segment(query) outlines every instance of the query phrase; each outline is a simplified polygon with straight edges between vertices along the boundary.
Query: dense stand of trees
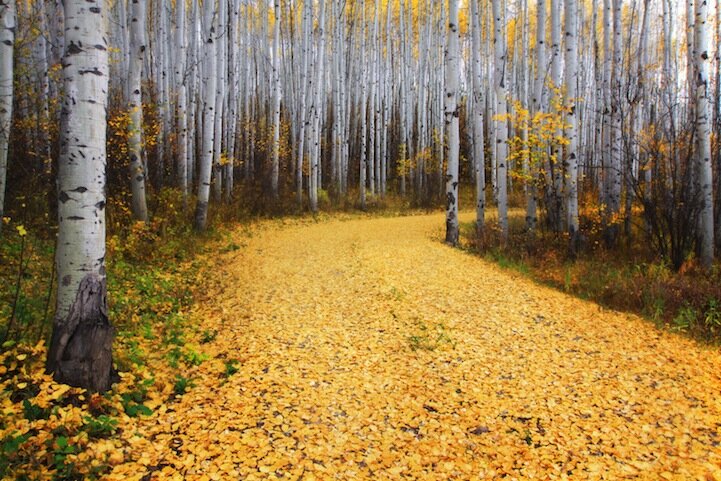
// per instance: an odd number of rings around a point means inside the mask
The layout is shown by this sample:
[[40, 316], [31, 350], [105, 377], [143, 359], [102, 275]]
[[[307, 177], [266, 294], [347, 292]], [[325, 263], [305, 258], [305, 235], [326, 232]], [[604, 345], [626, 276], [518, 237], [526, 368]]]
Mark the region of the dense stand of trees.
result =
[[[702, 265], [710, 268], [721, 232], [718, 139], [721, 132], [721, 62], [719, 58], [719, 7], [702, 0], [605, 0], [599, 3], [574, 0], [386, 0], [163, 0], [29, 1], [0, 0], [0, 214], [5, 210], [4, 192], [17, 193], [23, 185], [58, 186], [48, 198], [48, 212], [57, 211], [60, 230], [57, 265], [62, 292], [58, 297], [58, 327], [65, 325], [79, 289], [102, 294], [106, 155], [111, 170], [129, 193], [132, 216], [140, 222], [153, 218], [148, 199], [167, 186], [179, 189], [186, 207], [194, 206], [196, 229], [206, 229], [209, 205], [245, 198], [259, 199], [262, 210], [296, 207], [317, 211], [323, 202], [351, 201], [361, 208], [390, 194], [406, 196], [419, 205], [446, 204], [448, 243], [458, 243], [459, 185], [474, 186], [478, 234], [484, 234], [487, 205], [496, 204], [501, 243], [509, 237], [508, 206], [524, 204], [527, 232], [541, 228], [568, 233], [571, 255], [583, 245], [582, 207], [600, 212], [608, 246], [616, 246], [623, 236], [642, 235], [677, 268], [694, 249]], [[107, 124], [123, 141], [105, 142]], [[101, 300], [92, 309], [103, 311]]]

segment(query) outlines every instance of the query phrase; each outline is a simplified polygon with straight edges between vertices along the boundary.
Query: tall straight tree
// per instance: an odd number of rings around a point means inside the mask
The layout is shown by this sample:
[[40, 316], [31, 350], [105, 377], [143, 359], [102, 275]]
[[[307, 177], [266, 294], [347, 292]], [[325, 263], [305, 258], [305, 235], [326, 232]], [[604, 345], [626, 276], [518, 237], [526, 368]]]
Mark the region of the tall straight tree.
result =
[[277, 199], [279, 195], [279, 163], [280, 141], [280, 129], [281, 91], [281, 81], [280, 77], [281, 61], [280, 31], [281, 17], [280, 0], [274, 0], [273, 56], [272, 63], [273, 103], [273, 134], [272, 155], [271, 178], [271, 193], [274, 199]]
[[447, 35], [448, 37], [445, 54], [445, 105], [444, 112], [448, 146], [448, 159], [446, 177], [446, 243], [457, 246], [459, 238], [458, 201], [460, 138], [459, 127], [459, 115], [457, 101], [457, 92], [460, 78], [459, 45], [460, 41], [459, 28], [459, 11], [458, 0], [448, 0], [449, 12]]
[[[564, 174], [561, 161], [562, 155], [562, 146], [560, 142], [553, 142], [547, 175], [551, 184], [550, 195], [547, 200], [549, 220], [555, 232], [560, 232], [563, 227], [562, 213], [563, 209], [563, 188]], [[551, 82], [553, 90], [552, 97], [559, 99], [562, 85], [561, 40], [561, 0], [551, 0], [550, 10], [551, 46], [550, 59], [551, 63], [550, 68]], [[559, 137], [563, 134], [559, 128], [556, 133]]]
[[314, 84], [314, 96], [311, 107], [311, 128], [312, 142], [309, 146], [311, 152], [310, 159], [309, 200], [310, 207], [313, 212], [317, 212], [318, 208], [318, 191], [320, 187], [321, 171], [321, 140], [323, 135], [322, 130], [322, 106], [324, 90], [325, 36], [325, 0], [319, 0], [319, 11], [317, 27], [317, 42], [316, 65], [314, 74], [318, 75]]
[[108, 83], [108, 48], [104, 31], [106, 8], [105, 0], [65, 0], [66, 43], [63, 64], [64, 92], [61, 117], [61, 146], [58, 170], [58, 236], [56, 256], [58, 279], [56, 308], [51, 343], [48, 351], [47, 368], [57, 381], [98, 391], [108, 390], [113, 382], [112, 345], [114, 330], [107, 314], [105, 258], [106, 111]]
[[13, 61], [16, 17], [15, 0], [0, 0], [0, 232], [3, 224], [2, 219], [4, 212], [4, 201], [6, 186], [9, 137], [12, 120], [13, 92]]
[[483, 120], [484, 109], [481, 49], [481, 24], [478, 4], [477, 0], [470, 0], [472, 23], [472, 80], [473, 102], [472, 123], [473, 151], [473, 163], [475, 172], [476, 190], [476, 230], [479, 235], [483, 232], [485, 217], [485, 205], [486, 201], [484, 143]]
[[203, 63], [202, 67], [203, 73], [204, 89], [202, 113], [202, 126], [201, 153], [198, 176], [198, 196], [195, 213], [195, 229], [201, 231], [206, 229], [214, 146], [217, 69], [215, 40], [216, 10], [214, 0], [206, 0], [203, 4]]
[[505, 12], [502, 7], [501, 0], [493, 0], [492, 4], [494, 24], [494, 87], [496, 98], [496, 109], [495, 113], [497, 117], [495, 127], [497, 167], [498, 203], [498, 219], [504, 243], [508, 236], [507, 195], [508, 183], [507, 179], [508, 153], [508, 146], [507, 142], [508, 134], [507, 124], [506, 87], [507, 61]]
[[578, 153], [579, 147], [578, 116], [576, 101], [578, 86], [578, 39], [577, 35], [578, 7], [576, 0], [565, 0], [565, 63], [566, 73], [565, 77], [566, 89], [566, 96], [568, 107], [566, 136], [569, 141], [566, 154], [567, 158], [567, 205], [568, 227], [570, 246], [570, 250], [575, 256], [579, 235], [578, 190]]
[[188, 134], [187, 89], [187, 78], [186, 67], [187, 45], [186, 0], [181, 0], [176, 2], [175, 36], [176, 50], [174, 81], [177, 92], [177, 157], [176, 161], [177, 183], [181, 190], [184, 208], [187, 207], [188, 185], [188, 169], [187, 156]]
[[614, 245], [618, 242], [619, 227], [616, 217], [620, 213], [622, 177], [623, 173], [622, 168], [622, 94], [623, 63], [622, 42], [622, 0], [612, 0], [611, 4], [613, 12], [612, 43], [610, 80], [610, 101], [611, 105], [610, 120], [610, 148], [608, 153], [610, 158], [607, 170], [608, 194], [607, 200], [606, 239], [609, 245]]
[[129, 126], [128, 147], [132, 200], [131, 204], [133, 216], [136, 220], [148, 221], [148, 214], [145, 189], [146, 179], [145, 165], [142, 159], [142, 140], [143, 122], [142, 89], [141, 81], [146, 45], [146, 0], [131, 0], [130, 48], [131, 52], [129, 70], [129, 113], [130, 119]]
[[710, 96], [711, 92], [710, 70], [711, 54], [711, 18], [708, 0], [696, 0], [696, 13], [693, 57], [694, 55], [696, 79], [695, 85], [697, 149], [696, 157], [697, 161], [698, 181], [701, 199], [701, 206], [699, 227], [700, 231], [700, 260], [704, 268], [710, 269], [713, 261], [714, 253], [714, 227], [711, 140], [712, 121]]
[[[545, 0], [537, 0], [536, 19], [536, 67], [533, 92], [532, 111], [534, 115], [543, 112], [544, 106], [544, 95], [547, 73], [546, 46], [545, 42], [546, 34], [546, 4]], [[534, 190], [527, 207], [526, 226], [529, 232], [535, 231], [537, 223], [536, 202], [536, 187], [533, 183], [538, 175], [539, 166], [535, 165], [532, 168], [532, 181], [529, 187]], [[536, 148], [536, 157], [545, 157], [544, 152], [538, 152], [541, 148]]]
[[219, 0], [217, 4], [217, 10], [213, 18], [216, 35], [214, 39], [214, 48], [216, 68], [216, 87], [214, 117], [213, 162], [212, 172], [214, 201], [220, 202], [222, 198], [224, 163], [223, 155], [225, 146], [223, 142], [223, 125], [228, 122], [224, 115], [224, 102], [226, 94], [227, 68], [226, 55], [227, 51], [226, 47], [228, 38], [227, 31], [227, 0]]

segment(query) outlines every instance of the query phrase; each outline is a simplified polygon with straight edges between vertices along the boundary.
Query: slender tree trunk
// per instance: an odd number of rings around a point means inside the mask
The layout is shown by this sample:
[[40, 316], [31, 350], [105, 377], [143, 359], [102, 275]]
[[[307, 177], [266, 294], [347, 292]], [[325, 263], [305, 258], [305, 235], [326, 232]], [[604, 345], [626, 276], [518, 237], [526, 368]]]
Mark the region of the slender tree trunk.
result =
[[457, 102], [458, 86], [460, 77], [459, 58], [459, 11], [458, 0], [449, 0], [449, 15], [447, 35], [448, 39], [445, 54], [445, 123], [448, 139], [448, 162], [446, 176], [446, 243], [457, 246], [459, 238], [458, 204], [459, 168], [459, 150], [460, 146], [459, 125], [459, 115]]
[[310, 162], [309, 197], [310, 207], [313, 212], [317, 212], [318, 208], [318, 191], [320, 187], [320, 176], [321, 172], [320, 165], [321, 156], [322, 124], [322, 104], [324, 97], [325, 35], [325, 0], [319, 0], [319, 9], [317, 29], [316, 61], [315, 72], [316, 78], [314, 84], [314, 96], [311, 108], [312, 131], [312, 145], [309, 145], [311, 151]]
[[[551, 225], [555, 233], [563, 230], [563, 188], [564, 174], [562, 162], [563, 151], [561, 143], [553, 141], [551, 148], [551, 155], [549, 161], [550, 170], [548, 176], [552, 183], [551, 193], [547, 208]], [[551, 82], [553, 90], [551, 97], [560, 103], [562, 83], [561, 40], [561, 0], [551, 0], [550, 20], [551, 34]], [[563, 136], [560, 127], [556, 132], [557, 137]]]
[[177, 152], [176, 156], [177, 183], [182, 193], [183, 207], [187, 207], [188, 185], [188, 167], [187, 156], [188, 134], [188, 114], [187, 89], [188, 85], [186, 68], [187, 48], [186, 2], [182, 0], [176, 2], [175, 38], [177, 53], [175, 63], [175, 73], [174, 80], [178, 96], [177, 105]]
[[213, 167], [212, 172], [214, 201], [219, 203], [222, 199], [223, 183], [224, 159], [223, 126], [226, 122], [224, 109], [227, 77], [226, 47], [228, 38], [226, 30], [227, 14], [227, 0], [219, 0], [217, 11], [215, 15], [215, 38], [214, 42], [216, 62], [216, 86], [214, 120], [213, 155]]
[[198, 176], [198, 197], [195, 214], [195, 228], [200, 231], [205, 230], [207, 223], [207, 217], [213, 156], [215, 127], [215, 116], [217, 69], [216, 60], [217, 50], [215, 46], [216, 35], [215, 30], [216, 24], [215, 15], [216, 11], [215, 2], [206, 0], [203, 6], [204, 12], [203, 53], [203, 76], [205, 92], [203, 100], [203, 122], [201, 155]]
[[471, 115], [473, 143], [473, 163], [475, 172], [476, 192], [476, 228], [479, 238], [483, 232], [485, 221], [486, 191], [483, 123], [484, 111], [483, 86], [481, 48], [481, 26], [480, 15], [477, 1], [471, 0], [470, 4], [472, 25], [472, 75], [473, 111]]
[[711, 17], [709, 13], [710, 9], [707, 0], [696, 0], [695, 41], [694, 55], [696, 76], [695, 86], [695, 104], [697, 143], [697, 155], [698, 186], [700, 190], [701, 203], [700, 220], [700, 262], [705, 269], [710, 270], [714, 256], [714, 230], [711, 137], [712, 124], [711, 119], [711, 83], [710, 79], [711, 47]]
[[579, 233], [578, 190], [578, 157], [579, 147], [578, 114], [576, 101], [578, 88], [578, 38], [577, 34], [578, 12], [577, 0], [564, 0], [566, 29], [565, 37], [566, 97], [568, 106], [566, 135], [568, 142], [566, 155], [567, 159], [567, 209], [570, 252], [574, 257], [578, 249]]
[[610, 159], [608, 172], [609, 178], [609, 189], [607, 201], [607, 225], [606, 240], [609, 245], [616, 245], [619, 234], [619, 225], [617, 217], [620, 213], [622, 180], [623, 176], [622, 163], [622, 125], [621, 84], [623, 75], [622, 66], [622, 0], [612, 0], [613, 16], [612, 45], [610, 85], [611, 118], [610, 127]]
[[39, 163], [44, 177], [49, 183], [52, 170], [52, 164], [50, 138], [50, 121], [49, 110], [50, 92], [47, 47], [48, 32], [44, 5], [40, 2], [32, 6], [37, 19], [39, 32], [35, 44], [36, 49], [34, 57], [35, 66], [37, 70], [38, 84], [37, 131], [37, 141], [36, 154], [39, 158]]
[[[536, 65], [535, 80], [533, 92], [532, 113], [537, 114], [543, 112], [545, 107], [544, 100], [544, 94], [547, 75], [546, 38], [546, 4], [545, 0], [537, 0], [536, 16], [537, 27], [536, 34]], [[537, 224], [537, 211], [536, 206], [537, 190], [535, 184], [536, 179], [540, 174], [542, 167], [541, 162], [546, 161], [547, 153], [539, 148], [534, 152], [537, 159], [531, 166], [532, 174], [532, 182], [531, 186], [534, 194], [527, 207], [526, 223], [527, 229], [531, 232], [535, 231]]]
[[2, 218], [4, 214], [4, 202], [6, 187], [8, 150], [10, 132], [12, 121], [13, 93], [13, 59], [16, 23], [15, 0], [0, 0], [0, 233], [2, 229]]
[[361, 58], [360, 75], [361, 79], [360, 94], [360, 110], [359, 115], [361, 119], [360, 134], [361, 143], [360, 148], [361, 154], [359, 157], [359, 199], [361, 209], [365, 210], [366, 206], [366, 185], [367, 163], [367, 110], [366, 83], [363, 79], [367, 70], [367, 61], [366, 44], [364, 40], [366, 26], [365, 9], [362, 9], [361, 38]]
[[130, 117], [128, 141], [128, 151], [130, 162], [130, 173], [132, 200], [132, 211], [134, 219], [145, 222], [148, 220], [148, 214], [146, 198], [146, 174], [142, 156], [143, 109], [142, 104], [142, 70], [146, 48], [145, 32], [146, 16], [146, 0], [133, 0], [131, 10], [130, 45], [132, 54], [130, 59], [129, 72], [129, 113]]
[[112, 365], [112, 344], [114, 330], [107, 316], [105, 257], [105, 224], [106, 112], [108, 81], [108, 53], [103, 26], [106, 7], [104, 0], [65, 0], [66, 38], [63, 73], [65, 88], [62, 104], [61, 147], [58, 176], [59, 226], [56, 256], [58, 279], [56, 310], [52, 338], [48, 351], [47, 370], [52, 373], [57, 381], [98, 391], [109, 389], [115, 377]]
[[277, 199], [279, 195], [279, 162], [280, 140], [280, 118], [281, 96], [280, 65], [281, 67], [280, 30], [280, 0], [274, 0], [274, 7], [273, 53], [272, 66], [273, 98], [273, 123], [271, 189], [271, 193], [274, 199]]
[[496, 96], [496, 114], [498, 118], [495, 125], [496, 135], [497, 169], [498, 199], [498, 219], [504, 244], [508, 237], [507, 196], [507, 178], [508, 148], [507, 139], [508, 131], [507, 127], [506, 86], [507, 52], [505, 38], [505, 13], [501, 7], [501, 0], [493, 0], [492, 4], [494, 24], [494, 88]]
[[299, 208], [302, 208], [303, 200], [303, 169], [305, 149], [305, 140], [307, 124], [307, 118], [306, 105], [308, 93], [308, 84], [309, 60], [312, 54], [310, 51], [310, 38], [312, 27], [312, 2], [303, 2], [302, 31], [302, 63], [300, 85], [299, 118], [298, 150], [296, 156], [296, 199]]

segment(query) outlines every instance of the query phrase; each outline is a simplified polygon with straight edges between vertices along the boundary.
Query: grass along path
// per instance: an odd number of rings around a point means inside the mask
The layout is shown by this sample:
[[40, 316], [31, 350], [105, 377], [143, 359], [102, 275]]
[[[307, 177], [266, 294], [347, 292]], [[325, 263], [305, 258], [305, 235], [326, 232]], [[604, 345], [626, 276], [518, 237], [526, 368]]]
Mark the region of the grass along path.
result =
[[442, 243], [442, 215], [307, 223], [294, 221], [263, 223], [233, 240], [239, 248], [219, 255], [218, 268], [193, 316], [219, 335], [203, 347], [210, 358], [199, 367], [191, 389], [165, 411], [153, 417], [125, 456], [133, 461], [116, 466], [108, 478], [183, 479], [539, 479], [721, 479], [721, 357], [718, 352], [657, 329], [638, 318], [616, 313], [538, 285]]

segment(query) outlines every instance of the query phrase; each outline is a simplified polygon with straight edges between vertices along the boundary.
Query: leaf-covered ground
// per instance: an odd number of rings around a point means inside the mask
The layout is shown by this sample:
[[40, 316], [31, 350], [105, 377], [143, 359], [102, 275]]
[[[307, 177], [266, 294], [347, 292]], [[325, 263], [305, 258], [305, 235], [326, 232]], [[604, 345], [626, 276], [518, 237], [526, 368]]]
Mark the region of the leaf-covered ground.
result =
[[218, 254], [217, 269], [201, 288], [206, 294], [191, 315], [217, 336], [201, 347], [209, 359], [190, 372], [192, 387], [174, 403], [159, 407], [131, 433], [125, 433], [124, 463], [115, 466], [108, 479], [562, 479], [721, 479], [721, 355], [715, 350], [661, 331], [639, 318], [615, 313], [538, 285], [441, 243], [441, 215], [335, 221], [319, 223], [288, 221], [267, 222], [237, 233], [231, 248]]

